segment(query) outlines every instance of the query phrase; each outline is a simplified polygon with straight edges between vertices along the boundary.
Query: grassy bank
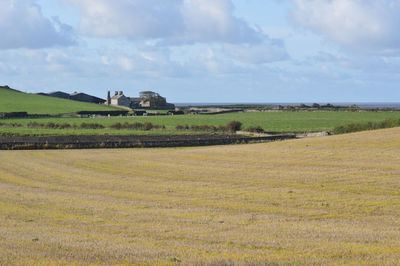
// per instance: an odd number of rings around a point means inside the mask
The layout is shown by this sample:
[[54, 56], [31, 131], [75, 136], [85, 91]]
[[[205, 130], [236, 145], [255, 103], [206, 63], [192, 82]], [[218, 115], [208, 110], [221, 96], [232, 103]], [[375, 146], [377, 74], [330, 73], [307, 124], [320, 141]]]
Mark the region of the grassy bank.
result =
[[19, 92], [5, 87], [0, 87], [0, 112], [27, 112], [30, 114], [57, 114], [74, 113], [80, 111], [95, 111], [120, 110], [116, 108], [110, 107], [103, 105], [87, 103], [63, 99], [31, 94]]
[[321, 138], [297, 140], [277, 143], [177, 149], [30, 151], [0, 151], [0, 265], [25, 264], [35, 265], [76, 264], [152, 264], [173, 265], [180, 262], [186, 264], [245, 264], [338, 265], [349, 264], [400, 265], [400, 209], [399, 192], [400, 128]]

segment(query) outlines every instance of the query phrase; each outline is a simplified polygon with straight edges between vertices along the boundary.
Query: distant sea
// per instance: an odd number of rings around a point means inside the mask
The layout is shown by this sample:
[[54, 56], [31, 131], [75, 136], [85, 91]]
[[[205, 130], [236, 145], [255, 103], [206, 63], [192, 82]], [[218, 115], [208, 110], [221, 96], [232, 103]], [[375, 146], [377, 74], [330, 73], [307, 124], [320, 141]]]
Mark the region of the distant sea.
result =
[[[218, 106], [239, 105], [271, 105], [273, 106], [280, 105], [284, 106], [289, 105], [294, 106], [298, 106], [303, 103], [176, 103], [174, 104], [179, 107], [190, 106], [202, 107], [213, 106]], [[400, 103], [396, 102], [392, 103], [364, 103], [366, 102], [360, 103], [339, 103], [331, 102], [330, 104], [337, 106], [343, 106], [356, 105], [362, 108], [385, 108], [400, 109]], [[312, 105], [314, 103], [304, 103], [304, 104], [308, 105]], [[324, 105], [328, 103], [319, 103], [320, 105]]]

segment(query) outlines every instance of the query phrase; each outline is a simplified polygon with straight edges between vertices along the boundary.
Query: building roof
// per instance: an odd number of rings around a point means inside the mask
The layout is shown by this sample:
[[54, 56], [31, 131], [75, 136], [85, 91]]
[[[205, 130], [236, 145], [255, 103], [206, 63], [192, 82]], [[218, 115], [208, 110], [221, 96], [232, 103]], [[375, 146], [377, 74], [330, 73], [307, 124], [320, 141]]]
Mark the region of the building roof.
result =
[[126, 97], [126, 96], [122, 94], [123, 95], [119, 94], [117, 95], [115, 95], [110, 98], [113, 99], [119, 99], [123, 97], [127, 98]]
[[73, 92], [75, 93], [71, 93], [70, 96], [83, 95], [92, 96], [81, 92]]
[[[80, 92], [75, 92], [70, 94], [70, 99], [80, 101], [95, 102], [102, 103], [107, 101], [105, 99], [99, 98], [95, 96]], [[87, 100], [82, 100], [85, 99]]]
[[49, 95], [64, 95], [69, 96], [69, 94], [61, 91], [53, 91], [46, 94]]

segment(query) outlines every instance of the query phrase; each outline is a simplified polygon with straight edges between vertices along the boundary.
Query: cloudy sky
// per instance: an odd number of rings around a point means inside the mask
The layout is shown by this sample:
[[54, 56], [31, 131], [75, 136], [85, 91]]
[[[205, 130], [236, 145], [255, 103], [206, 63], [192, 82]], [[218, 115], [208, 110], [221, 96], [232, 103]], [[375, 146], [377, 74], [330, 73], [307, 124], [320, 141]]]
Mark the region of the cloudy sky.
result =
[[172, 102], [392, 102], [400, 102], [400, 0], [0, 0], [0, 83], [23, 91], [32, 92], [61, 90], [69, 92], [80, 91], [104, 97], [107, 90], [123, 90], [128, 96], [136, 96], [140, 90], [151, 89], [165, 96]]

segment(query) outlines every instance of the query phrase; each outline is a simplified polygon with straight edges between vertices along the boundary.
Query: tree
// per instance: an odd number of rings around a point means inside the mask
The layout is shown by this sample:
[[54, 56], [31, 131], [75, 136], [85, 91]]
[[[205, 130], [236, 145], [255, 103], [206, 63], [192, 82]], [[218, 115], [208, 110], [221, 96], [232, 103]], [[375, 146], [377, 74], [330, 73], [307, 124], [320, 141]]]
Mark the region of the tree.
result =
[[143, 91], [139, 93], [140, 97], [140, 98], [145, 99], [149, 99], [161, 97], [160, 96], [159, 94], [152, 91]]
[[230, 132], [235, 132], [240, 130], [242, 126], [242, 123], [238, 121], [232, 121], [226, 125], [226, 130]]

